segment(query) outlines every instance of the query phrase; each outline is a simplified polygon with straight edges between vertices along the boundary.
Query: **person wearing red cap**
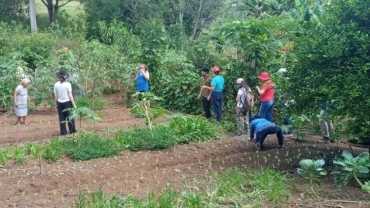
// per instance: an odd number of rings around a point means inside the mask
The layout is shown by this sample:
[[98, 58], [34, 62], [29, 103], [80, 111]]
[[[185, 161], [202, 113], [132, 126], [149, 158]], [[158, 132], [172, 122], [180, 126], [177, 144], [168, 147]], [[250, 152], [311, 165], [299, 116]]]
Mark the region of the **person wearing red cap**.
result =
[[216, 115], [216, 119], [217, 121], [221, 121], [222, 115], [222, 104], [223, 94], [224, 84], [224, 80], [223, 76], [220, 75], [220, 70], [219, 66], [214, 66], [212, 69], [213, 72], [216, 76], [212, 79], [211, 83], [211, 87], [204, 85], [201, 87], [204, 89], [208, 89], [211, 91], [209, 96], [207, 97], [208, 101], [211, 98], [214, 109]]
[[260, 95], [260, 104], [259, 117], [264, 118], [269, 121], [273, 123], [273, 118], [272, 114], [274, 101], [275, 87], [274, 83], [272, 82], [270, 78], [269, 73], [265, 72], [262, 72], [258, 77], [263, 83], [261, 88], [257, 86], [256, 87], [257, 90]]

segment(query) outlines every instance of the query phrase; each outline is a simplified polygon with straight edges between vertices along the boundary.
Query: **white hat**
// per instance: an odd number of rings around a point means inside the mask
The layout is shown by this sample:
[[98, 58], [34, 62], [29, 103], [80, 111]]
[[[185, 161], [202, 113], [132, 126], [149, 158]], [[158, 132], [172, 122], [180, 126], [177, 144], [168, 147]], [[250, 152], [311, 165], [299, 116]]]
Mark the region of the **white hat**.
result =
[[287, 71], [285, 68], [280, 68], [277, 72], [277, 74], [282, 74]]
[[242, 78], [238, 78], [236, 82], [238, 83], [236, 84], [240, 84], [243, 80], [244, 81]]

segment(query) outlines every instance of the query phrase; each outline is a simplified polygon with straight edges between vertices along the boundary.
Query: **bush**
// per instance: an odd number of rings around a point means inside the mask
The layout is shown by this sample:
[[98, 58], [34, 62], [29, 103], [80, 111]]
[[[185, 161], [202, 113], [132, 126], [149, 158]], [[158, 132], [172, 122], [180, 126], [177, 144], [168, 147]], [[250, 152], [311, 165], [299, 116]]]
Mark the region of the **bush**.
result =
[[176, 144], [176, 140], [174, 135], [172, 131], [168, 126], [162, 125], [158, 125], [153, 128], [152, 132], [149, 128], [142, 128], [136, 127], [128, 131], [119, 131], [117, 136], [116, 141], [122, 149], [127, 149], [131, 151], [148, 150], [156, 150], [167, 149], [172, 147]]
[[93, 159], [98, 158], [110, 157], [118, 155], [119, 151], [117, 146], [114, 141], [107, 139], [103, 139], [97, 134], [88, 133], [86, 134], [78, 134], [75, 138], [71, 139], [62, 140], [60, 144], [61, 152], [65, 155], [72, 158], [75, 161], [81, 161]]

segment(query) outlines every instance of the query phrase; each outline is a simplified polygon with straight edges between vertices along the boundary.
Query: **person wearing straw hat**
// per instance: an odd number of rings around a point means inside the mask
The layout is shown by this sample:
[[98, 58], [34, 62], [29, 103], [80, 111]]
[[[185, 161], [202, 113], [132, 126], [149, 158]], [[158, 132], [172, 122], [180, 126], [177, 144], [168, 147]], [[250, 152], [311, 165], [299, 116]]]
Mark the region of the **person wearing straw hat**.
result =
[[275, 90], [275, 86], [273, 82], [271, 80], [268, 72], [262, 72], [258, 77], [262, 82], [263, 83], [261, 87], [257, 86], [256, 87], [257, 90], [260, 96], [260, 104], [259, 117], [264, 118], [269, 121], [273, 123], [273, 114], [272, 116], [273, 109]]
[[20, 83], [21, 84], [17, 86], [14, 92], [14, 100], [15, 114], [17, 117], [17, 125], [20, 124], [28, 124], [27, 121], [28, 109], [27, 105], [30, 99], [28, 95], [28, 91], [27, 88], [30, 81], [29, 79], [22, 79]]

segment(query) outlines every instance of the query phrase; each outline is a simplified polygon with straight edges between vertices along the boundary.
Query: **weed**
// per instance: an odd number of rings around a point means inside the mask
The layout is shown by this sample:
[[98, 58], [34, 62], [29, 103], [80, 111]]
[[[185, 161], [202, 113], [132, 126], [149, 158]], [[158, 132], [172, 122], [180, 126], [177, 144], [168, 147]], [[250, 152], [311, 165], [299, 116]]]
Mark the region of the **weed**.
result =
[[34, 158], [38, 158], [42, 151], [42, 147], [39, 143], [33, 142], [29, 142], [31, 143], [27, 143], [26, 148], [26, 150], [27, 154], [31, 155]]
[[20, 147], [17, 147], [13, 149], [13, 159], [17, 161], [19, 164], [23, 164], [26, 160], [27, 158], [25, 154], [25, 149]]
[[0, 163], [1, 165], [5, 166], [7, 162], [10, 158], [7, 150], [2, 150], [4, 151], [0, 151]]

